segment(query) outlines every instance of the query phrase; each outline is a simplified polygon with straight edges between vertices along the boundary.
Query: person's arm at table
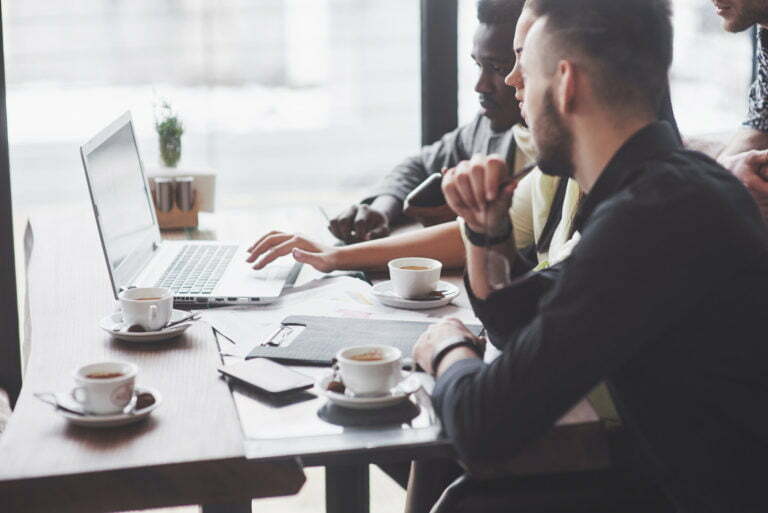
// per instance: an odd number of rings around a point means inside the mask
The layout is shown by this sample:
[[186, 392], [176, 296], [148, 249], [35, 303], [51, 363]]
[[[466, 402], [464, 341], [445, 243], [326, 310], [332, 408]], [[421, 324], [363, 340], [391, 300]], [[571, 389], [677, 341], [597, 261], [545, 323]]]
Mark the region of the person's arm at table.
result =
[[466, 148], [477, 128], [478, 117], [473, 122], [462, 126], [444, 135], [439, 141], [421, 148], [418, 153], [406, 159], [387, 174], [368, 197], [344, 210], [331, 220], [328, 228], [337, 238], [348, 243], [364, 241], [384, 237], [390, 234], [392, 225], [402, 213], [405, 197], [433, 173], [441, 172], [444, 167], [454, 165], [464, 158], [468, 158]]
[[768, 133], [757, 130], [753, 128], [745, 127], [736, 132], [732, 139], [725, 147], [720, 154], [711, 157], [718, 159], [729, 157], [752, 150], [763, 150], [768, 149]]
[[461, 162], [458, 166], [447, 171], [443, 180], [443, 192], [450, 207], [461, 217], [469, 230], [479, 236], [499, 242], [486, 247], [471, 243], [466, 244], [467, 272], [472, 293], [479, 299], [485, 299], [496, 289], [508, 284], [511, 277], [522, 273], [519, 261], [512, 222], [508, 213], [517, 183], [505, 181], [509, 175], [506, 163], [503, 158], [496, 156], [483, 157], [477, 156], [470, 161]]
[[[749, 110], [747, 119], [744, 123], [745, 127], [739, 131], [723, 152], [717, 158], [718, 162], [733, 173], [747, 188], [755, 200], [765, 220], [768, 221], [768, 172], [766, 172], [766, 163], [768, 159], [768, 86], [765, 82], [768, 72], [765, 59], [758, 59], [757, 79], [752, 85], [749, 96]], [[764, 40], [764, 30], [760, 29], [759, 40], [761, 44]]]
[[335, 270], [385, 270], [388, 262], [395, 258], [417, 256], [437, 259], [441, 261], [445, 268], [459, 268], [464, 265], [464, 248], [457, 222], [453, 221], [427, 228], [419, 229], [389, 237], [340, 247], [321, 244], [301, 235], [279, 232], [271, 232], [263, 236], [250, 247], [247, 261], [254, 264], [254, 269], [260, 269], [279, 257], [290, 254], [299, 262], [308, 264], [323, 272], [329, 272]]
[[702, 152], [714, 159], [738, 178], [751, 194], [761, 212], [764, 219], [768, 222], [768, 133], [751, 128], [744, 128], [737, 133], [728, 144], [702, 138], [686, 138], [685, 145], [688, 149]]
[[[451, 361], [440, 365], [433, 400], [448, 435], [456, 447], [462, 461], [474, 472], [490, 471], [507, 461], [524, 445], [542, 434], [597, 383], [626, 362], [643, 344], [656, 339], [666, 326], [683, 315], [707, 293], [711, 283], [689, 272], [707, 267], [701, 261], [702, 255], [717, 255], [712, 238], [702, 237], [693, 243], [677, 236], [686, 230], [698, 233], [718, 224], [714, 214], [697, 217], [705, 205], [692, 205], [683, 196], [673, 209], [639, 208], [625, 210], [619, 217], [609, 210], [597, 211], [553, 290], [541, 303], [534, 319], [506, 332], [508, 342], [501, 356], [489, 365], [466, 354], [449, 354]], [[508, 304], [527, 301], [526, 277], [488, 299], [486, 306], [514, 318], [518, 313]], [[651, 255], [636, 248], [665, 247], [663, 254]], [[422, 347], [420, 365], [433, 354]], [[630, 235], [627, 226], [638, 227]], [[647, 221], [638, 225], [637, 218]], [[654, 228], [663, 225], [665, 230]]]

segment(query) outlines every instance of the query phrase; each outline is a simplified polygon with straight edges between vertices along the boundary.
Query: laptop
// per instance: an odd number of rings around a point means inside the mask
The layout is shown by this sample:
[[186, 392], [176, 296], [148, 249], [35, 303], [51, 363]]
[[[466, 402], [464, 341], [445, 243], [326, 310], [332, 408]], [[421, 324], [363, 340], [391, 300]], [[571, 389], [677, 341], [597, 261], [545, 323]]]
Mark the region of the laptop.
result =
[[246, 247], [236, 242], [208, 241], [163, 241], [161, 237], [152, 197], [145, 174], [136, 139], [130, 112], [126, 112], [81, 147], [81, 155], [96, 220], [115, 298], [124, 289], [135, 287], [167, 287], [173, 290], [175, 305], [200, 307], [221, 305], [268, 304], [277, 300], [286, 284], [295, 280], [302, 264], [277, 261], [256, 272], [246, 261]]

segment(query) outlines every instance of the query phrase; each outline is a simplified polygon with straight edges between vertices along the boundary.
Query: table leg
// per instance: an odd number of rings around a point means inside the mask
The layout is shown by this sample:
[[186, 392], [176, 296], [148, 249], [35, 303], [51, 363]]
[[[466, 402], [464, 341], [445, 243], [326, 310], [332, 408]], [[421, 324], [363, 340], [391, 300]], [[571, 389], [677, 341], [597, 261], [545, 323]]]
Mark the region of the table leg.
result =
[[369, 478], [369, 469], [367, 464], [354, 465], [326, 466], [325, 478], [326, 482], [326, 513], [369, 513], [370, 509]]
[[201, 505], [201, 513], [252, 513], [251, 500], [246, 502], [238, 503], [211, 504]]

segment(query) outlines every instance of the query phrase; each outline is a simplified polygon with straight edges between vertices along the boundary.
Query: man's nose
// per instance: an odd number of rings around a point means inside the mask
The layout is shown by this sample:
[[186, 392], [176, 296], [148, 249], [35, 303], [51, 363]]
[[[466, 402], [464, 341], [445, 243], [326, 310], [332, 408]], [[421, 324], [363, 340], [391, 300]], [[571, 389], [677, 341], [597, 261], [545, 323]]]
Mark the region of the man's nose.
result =
[[488, 76], [488, 72], [481, 70], [479, 74], [478, 79], [475, 86], [475, 90], [477, 93], [486, 94], [492, 93], [493, 91], [492, 83]]
[[522, 75], [518, 69], [516, 65], [513, 69], [505, 79], [505, 84], [515, 88], [515, 97], [520, 101], [522, 101], [523, 93], [523, 86]]

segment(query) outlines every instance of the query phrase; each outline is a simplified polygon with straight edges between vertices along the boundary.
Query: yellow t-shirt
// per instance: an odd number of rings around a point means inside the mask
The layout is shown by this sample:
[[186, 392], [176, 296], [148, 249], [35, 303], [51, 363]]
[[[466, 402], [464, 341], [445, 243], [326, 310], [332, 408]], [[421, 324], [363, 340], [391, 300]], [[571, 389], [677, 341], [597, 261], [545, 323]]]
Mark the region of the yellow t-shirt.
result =
[[[546, 175], [536, 167], [520, 181], [514, 195], [510, 211], [510, 216], [514, 229], [515, 241], [518, 248], [523, 248], [538, 242], [547, 220], [558, 185], [563, 178]], [[554, 233], [548, 251], [538, 253], [538, 263], [552, 265], [567, 257], [579, 239], [579, 233], [570, 236], [573, 220], [582, 195], [578, 184], [569, 178], [563, 203], [561, 220]], [[514, 174], [535, 162], [536, 150], [529, 130], [521, 125], [514, 125], [513, 130], [517, 149]]]

